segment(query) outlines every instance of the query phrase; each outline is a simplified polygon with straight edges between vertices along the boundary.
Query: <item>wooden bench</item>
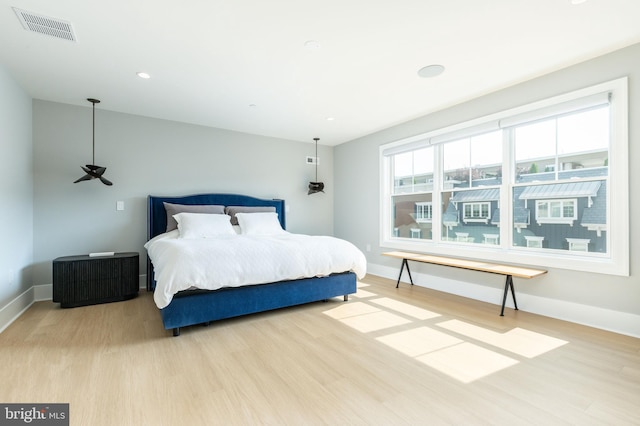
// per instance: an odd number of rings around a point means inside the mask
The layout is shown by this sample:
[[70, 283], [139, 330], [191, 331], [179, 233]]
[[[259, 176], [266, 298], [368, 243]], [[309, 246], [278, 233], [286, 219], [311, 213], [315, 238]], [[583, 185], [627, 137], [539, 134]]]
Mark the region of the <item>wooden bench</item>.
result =
[[411, 275], [408, 262], [409, 260], [423, 263], [427, 263], [458, 268], [498, 274], [506, 276], [506, 279], [500, 316], [504, 316], [504, 312], [506, 300], [509, 289], [511, 289], [515, 310], [518, 310], [513, 282], [513, 277], [530, 279], [547, 273], [547, 270], [536, 269], [516, 266], [464, 259], [397, 251], [383, 253], [383, 255], [392, 257], [402, 259], [402, 264], [396, 287], [398, 288], [405, 266], [410, 279], [411, 286], [414, 284]]

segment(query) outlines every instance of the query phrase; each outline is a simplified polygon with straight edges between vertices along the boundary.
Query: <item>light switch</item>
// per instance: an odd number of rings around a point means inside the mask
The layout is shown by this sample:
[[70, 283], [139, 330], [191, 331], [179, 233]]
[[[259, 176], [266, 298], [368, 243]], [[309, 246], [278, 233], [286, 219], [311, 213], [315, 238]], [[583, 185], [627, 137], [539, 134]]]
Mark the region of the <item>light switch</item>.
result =
[[117, 201], [116, 206], [116, 210], [119, 211], [123, 211], [124, 209], [124, 201]]

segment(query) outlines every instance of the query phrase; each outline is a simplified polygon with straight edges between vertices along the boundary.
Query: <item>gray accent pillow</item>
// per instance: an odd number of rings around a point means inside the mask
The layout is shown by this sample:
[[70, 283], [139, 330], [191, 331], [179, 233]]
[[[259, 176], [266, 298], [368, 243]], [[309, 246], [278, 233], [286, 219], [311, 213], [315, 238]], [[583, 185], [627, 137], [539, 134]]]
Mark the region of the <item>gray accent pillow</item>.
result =
[[194, 213], [217, 214], [224, 214], [225, 209], [223, 205], [190, 205], [174, 204], [163, 202], [167, 215], [167, 225], [166, 232], [168, 232], [177, 229], [177, 223], [173, 216], [180, 213]]
[[225, 213], [231, 217], [231, 225], [238, 225], [238, 221], [235, 213], [245, 213], [268, 212], [276, 212], [276, 208], [272, 206], [257, 207], [241, 206], [227, 206], [225, 209]]

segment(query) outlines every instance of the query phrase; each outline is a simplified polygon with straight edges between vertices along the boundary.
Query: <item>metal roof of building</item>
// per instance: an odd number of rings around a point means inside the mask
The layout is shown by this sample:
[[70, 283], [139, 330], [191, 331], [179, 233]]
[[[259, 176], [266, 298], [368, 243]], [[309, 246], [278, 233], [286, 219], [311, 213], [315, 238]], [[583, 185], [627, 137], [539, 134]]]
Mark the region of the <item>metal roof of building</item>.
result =
[[500, 196], [500, 188], [492, 188], [490, 189], [477, 189], [465, 191], [460, 191], [456, 192], [454, 196], [449, 200], [452, 202], [466, 202], [489, 201], [494, 201], [499, 200]]
[[601, 181], [591, 181], [587, 182], [574, 182], [543, 185], [538, 185], [526, 187], [519, 196], [518, 198], [523, 200], [532, 199], [550, 199], [572, 197], [595, 197], [601, 185]]

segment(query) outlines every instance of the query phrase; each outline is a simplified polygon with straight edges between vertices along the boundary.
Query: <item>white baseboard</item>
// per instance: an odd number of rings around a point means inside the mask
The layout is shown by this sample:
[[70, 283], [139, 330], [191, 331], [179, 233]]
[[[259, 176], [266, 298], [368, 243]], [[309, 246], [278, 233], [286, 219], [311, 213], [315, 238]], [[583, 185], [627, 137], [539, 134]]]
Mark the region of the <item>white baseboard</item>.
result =
[[[516, 296], [519, 310], [563, 320], [634, 337], [640, 337], [640, 315], [633, 314], [555, 299], [531, 295], [520, 292], [516, 289]], [[491, 287], [439, 277], [435, 278], [429, 275], [412, 271], [413, 282], [416, 285], [497, 305], [497, 315], [502, 302], [503, 288]], [[368, 273], [390, 279], [398, 280], [399, 269], [375, 264], [367, 264]], [[510, 308], [514, 308], [510, 294], [505, 305]], [[404, 271], [402, 283], [408, 283], [408, 275]]]
[[31, 287], [18, 296], [0, 309], [0, 333], [2, 332], [17, 319], [35, 302], [34, 291], [34, 287]]
[[[0, 308], [0, 333], [1, 333], [16, 320], [35, 302], [52, 300], [53, 292], [52, 284], [34, 285], [33, 286], [18, 296], [3, 307]], [[146, 275], [139, 275], [139, 286], [142, 290], [146, 289]]]
[[45, 301], [52, 300], [53, 289], [52, 288], [52, 284], [46, 284], [42, 285], [37, 285], [32, 287], [34, 290], [34, 302]]

